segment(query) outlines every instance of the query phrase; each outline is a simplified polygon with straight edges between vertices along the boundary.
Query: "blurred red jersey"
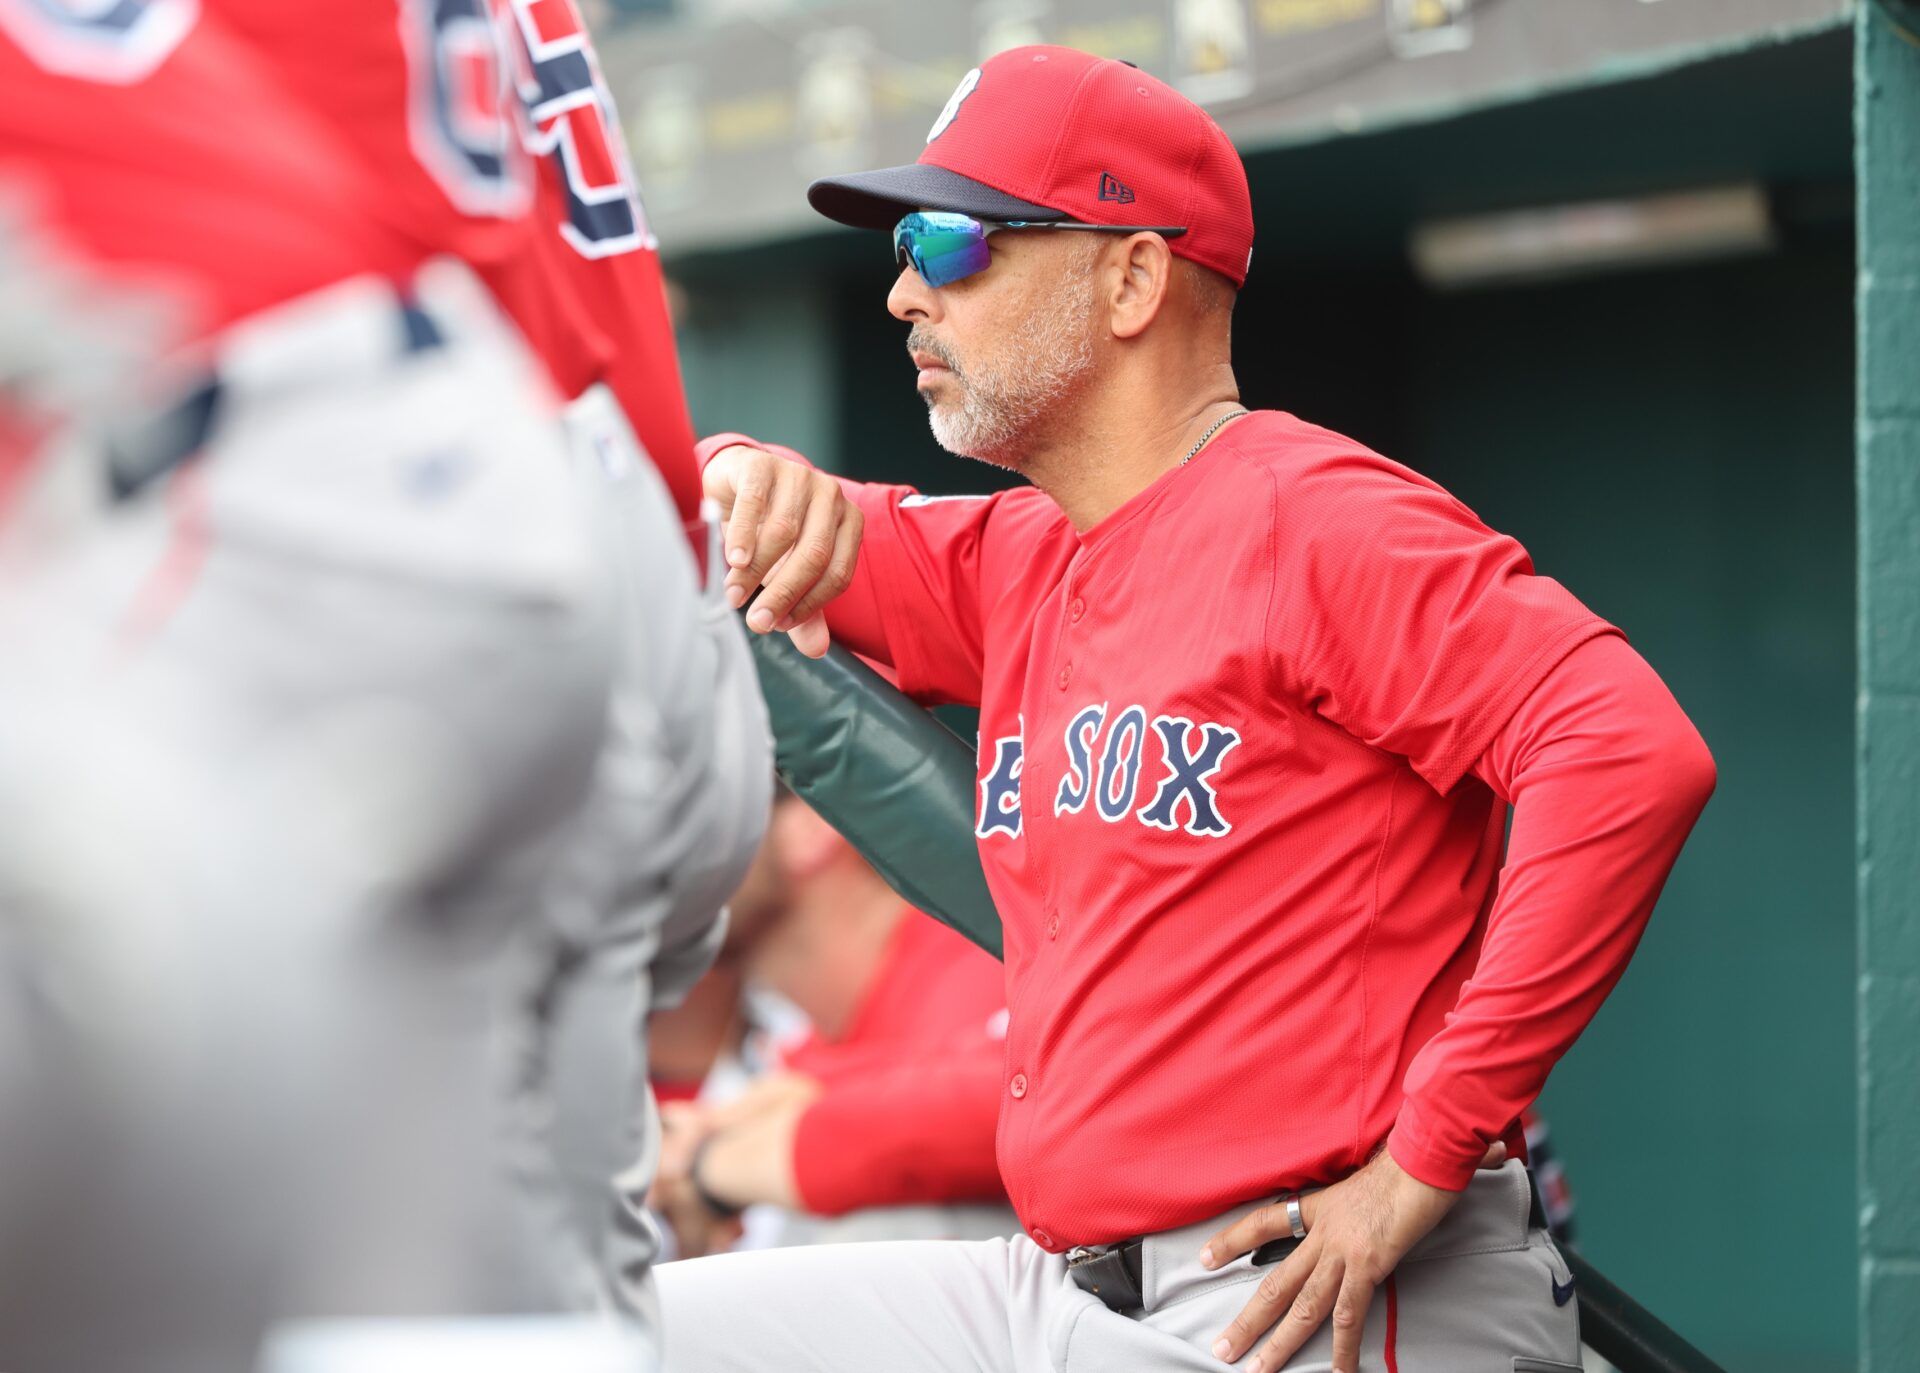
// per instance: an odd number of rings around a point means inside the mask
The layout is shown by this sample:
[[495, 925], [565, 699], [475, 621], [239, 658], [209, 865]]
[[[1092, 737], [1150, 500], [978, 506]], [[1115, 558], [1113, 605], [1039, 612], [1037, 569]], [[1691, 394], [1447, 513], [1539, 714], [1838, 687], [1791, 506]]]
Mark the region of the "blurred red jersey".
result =
[[611, 94], [574, 0], [502, 0], [513, 35], [509, 48], [526, 123], [523, 136], [540, 163], [536, 180], [536, 250], [486, 271], [490, 283], [546, 361], [564, 396], [573, 397], [598, 381], [608, 385], [671, 493], [681, 517], [690, 527], [699, 519], [700, 479], [655, 238], [639, 199]]
[[255, 49], [285, 91], [326, 122], [367, 168], [379, 188], [374, 214], [425, 254], [446, 253], [483, 271], [532, 250], [535, 165], [523, 146], [506, 59], [506, 27], [491, 0], [282, 0], [200, 0], [206, 9]]
[[1007, 1027], [1005, 977], [999, 962], [944, 925], [910, 907], [902, 917], [849, 1025], [834, 1041], [813, 1035], [785, 1053], [785, 1066], [817, 1080], [820, 1093], [800, 1118], [793, 1143], [794, 1180], [805, 1210], [821, 1216], [880, 1206], [1006, 1201], [994, 1152]]
[[397, 276], [414, 266], [418, 255], [368, 214], [374, 185], [323, 124], [277, 88], [271, 72], [192, 0], [122, 0], [112, 6], [0, 1], [0, 189], [24, 206], [38, 237], [91, 280], [134, 297], [163, 297], [172, 308], [175, 341], [198, 339], [241, 317], [365, 271]]
[[561, 396], [571, 400], [599, 381], [609, 386], [688, 524], [698, 519], [699, 477], [655, 242], [638, 199], [614, 108], [586, 29], [572, 0], [337, 0], [333, 3], [262, 4], [255, 0], [204, 0], [256, 46], [296, 96], [335, 127], [378, 178], [386, 222], [428, 251], [455, 254], [479, 271], [544, 363]]

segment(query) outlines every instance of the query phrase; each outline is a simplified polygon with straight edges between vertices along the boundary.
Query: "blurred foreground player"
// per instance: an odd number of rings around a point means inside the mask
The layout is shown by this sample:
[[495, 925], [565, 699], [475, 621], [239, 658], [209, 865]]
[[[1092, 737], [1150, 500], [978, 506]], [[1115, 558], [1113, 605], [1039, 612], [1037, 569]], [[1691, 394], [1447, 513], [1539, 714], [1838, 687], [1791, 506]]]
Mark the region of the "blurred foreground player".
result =
[[[904, 488], [837, 481], [796, 458], [718, 438], [706, 487], [736, 510], [728, 550], [753, 629], [825, 631], [896, 670], [908, 695], [981, 709], [978, 848], [1005, 931], [1009, 1021], [997, 1159], [1025, 1232], [1005, 1243], [889, 1244], [721, 1256], [663, 1267], [669, 1367], [688, 1370], [1177, 1370], [1578, 1368], [1572, 1275], [1530, 1211], [1517, 1122], [1621, 975], [1715, 778], [1711, 756], [1670, 693], [1624, 638], [1431, 480], [1301, 418], [1242, 408], [1231, 362], [1231, 308], [1252, 256], [1252, 210], [1238, 153], [1206, 112], [1142, 71], [1061, 46], [1001, 52], [960, 83], [915, 165], [818, 181], [808, 195], [829, 218], [891, 230], [899, 272], [886, 305], [902, 323], [936, 438], [949, 450], [1019, 470], [1033, 485], [984, 497], [930, 501]], [[789, 509], [836, 557], [810, 552], [761, 515]], [[836, 555], [857, 543], [850, 582]]]
[[210, 7], [256, 48], [288, 92], [325, 120], [375, 173], [385, 193], [379, 209], [399, 230], [472, 264], [516, 322], [562, 399], [575, 463], [610, 526], [619, 587], [616, 682], [588, 805], [572, 824], [541, 898], [543, 918], [522, 939], [515, 1033], [506, 1039], [519, 1170], [540, 1197], [550, 1258], [567, 1305], [652, 1315], [645, 1272], [658, 1244], [642, 1204], [659, 1132], [645, 1084], [644, 1020], [649, 1004], [672, 1001], [708, 963], [721, 935], [721, 908], [759, 841], [769, 798], [770, 740], [743, 633], [706, 564], [718, 557], [701, 516], [699, 480], [658, 257], [590, 37], [572, 0], [349, 0], [325, 6], [210, 0]]
[[607, 738], [588, 803], [545, 893], [515, 1059], [526, 1120], [544, 1133], [580, 1258], [577, 1297], [636, 1316], [657, 1330], [659, 1318], [649, 1269], [661, 1242], [645, 1202], [660, 1152], [659, 1116], [648, 1083], [645, 1022], [649, 1007], [674, 1005], [711, 962], [724, 934], [723, 908], [760, 843], [772, 798], [772, 739], [743, 630], [726, 597], [717, 523], [705, 511], [656, 243], [639, 198], [611, 96], [574, 0], [510, 0], [508, 56], [525, 145], [537, 163], [534, 251], [483, 273], [533, 344], [563, 397], [576, 461], [599, 475], [622, 571], [617, 670]]
[[[491, 300], [464, 269], [426, 262], [422, 236], [400, 231], [380, 188], [323, 121], [283, 96], [268, 68], [188, 0], [106, 7], [0, 2], [0, 193], [84, 302], [68, 321], [55, 309], [47, 346], [17, 365], [0, 591], [0, 952], [28, 1051], [16, 1058], [0, 1111], [1, 1364], [107, 1373], [246, 1367], [263, 1325], [285, 1314], [418, 1314], [539, 1309], [539, 1264], [500, 1178], [501, 1125], [484, 1052], [497, 1001], [500, 939], [536, 901], [561, 825], [578, 811], [604, 735], [616, 600], [606, 522], [572, 475], [551, 391]], [[94, 306], [164, 320], [107, 412], [62, 400], [62, 324], [85, 333]]]

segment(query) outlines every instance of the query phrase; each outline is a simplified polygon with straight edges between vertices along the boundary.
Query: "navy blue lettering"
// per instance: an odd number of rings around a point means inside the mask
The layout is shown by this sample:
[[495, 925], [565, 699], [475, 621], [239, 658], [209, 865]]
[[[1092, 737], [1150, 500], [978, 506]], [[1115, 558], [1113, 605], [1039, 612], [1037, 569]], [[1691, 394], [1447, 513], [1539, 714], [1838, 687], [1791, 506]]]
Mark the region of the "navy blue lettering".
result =
[[1138, 812], [1138, 818], [1149, 826], [1173, 832], [1181, 828], [1176, 819], [1183, 800], [1191, 811], [1184, 830], [1196, 836], [1219, 835], [1230, 832], [1231, 826], [1220, 814], [1217, 794], [1207, 779], [1218, 772], [1226, 754], [1241, 741], [1237, 731], [1210, 722], [1200, 726], [1201, 737], [1198, 749], [1189, 754], [1186, 744], [1196, 725], [1183, 717], [1157, 716], [1152, 724], [1163, 742], [1167, 775], [1160, 783], [1152, 800]]
[[1125, 817], [1132, 807], [1144, 746], [1147, 718], [1143, 709], [1137, 705], [1129, 707], [1115, 719], [1109, 732], [1101, 760], [1096, 799], [1097, 808], [1103, 819], [1114, 823]]
[[1065, 742], [1068, 755], [1068, 773], [1062, 778], [1054, 803], [1054, 814], [1079, 813], [1092, 795], [1094, 776], [1092, 761], [1094, 743], [1104, 722], [1107, 708], [1104, 703], [1083, 708], [1066, 727]]
[[997, 832], [1017, 837], [1023, 832], [1019, 784], [1023, 766], [1023, 747], [1021, 737], [1017, 735], [996, 740], [992, 767], [980, 781], [980, 811], [976, 829], [976, 836], [984, 840]]

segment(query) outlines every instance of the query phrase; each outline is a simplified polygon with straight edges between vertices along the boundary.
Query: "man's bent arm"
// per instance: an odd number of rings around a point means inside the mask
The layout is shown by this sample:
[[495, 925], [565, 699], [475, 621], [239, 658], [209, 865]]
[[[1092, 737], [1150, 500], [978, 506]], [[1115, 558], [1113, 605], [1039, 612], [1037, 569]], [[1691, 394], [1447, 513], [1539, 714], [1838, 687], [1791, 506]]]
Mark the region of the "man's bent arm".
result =
[[1592, 1018], [1625, 969], [1677, 855], [1715, 785], [1715, 766], [1701, 738], [1656, 674], [1623, 639], [1609, 635], [1590, 640], [1567, 655], [1528, 696], [1471, 770], [1515, 808], [1507, 856], [1476, 969], [1444, 1027], [1417, 1054], [1406, 1073], [1406, 1100], [1388, 1142], [1394, 1160], [1413, 1177], [1456, 1191], [1466, 1186], [1485, 1151], [1535, 1098], [1552, 1067]]
[[[744, 525], [780, 530], [756, 545], [751, 566], [733, 565], [727, 583], [747, 588], [765, 580], [767, 589], [748, 616], [748, 626], [759, 632], [785, 628], [824, 608], [827, 629], [860, 655], [892, 669], [901, 688], [921, 703], [979, 703], [984, 617], [993, 594], [982, 585], [992, 563], [985, 553], [991, 530], [1009, 519], [1002, 495], [925, 499], [908, 487], [857, 482], [818, 472], [794, 450], [761, 444], [736, 433], [704, 439], [697, 448], [709, 494], [719, 497], [738, 471], [777, 469], [785, 488], [768, 501], [742, 487], [741, 499], [763, 507], [729, 519], [728, 543], [748, 542]], [[803, 596], [791, 597], [792, 569], [773, 561], [791, 545], [796, 560], [813, 548], [810, 566], [826, 567], [827, 518], [813, 519], [824, 503], [850, 510], [858, 554], [828, 586], [826, 577], [814, 590], [814, 572], [801, 575]], [[1001, 542], [1027, 551], [1036, 528], [1061, 522], [1050, 502], [1028, 500]], [[814, 657], [825, 650], [824, 635], [806, 640], [796, 631], [795, 642]], [[796, 607], [792, 617], [757, 614], [765, 601]], [[808, 486], [812, 513], [804, 521], [795, 504], [799, 485]], [[808, 474], [804, 483], [793, 480], [795, 471]], [[802, 524], [814, 522], [811, 539]]]
[[1003, 1047], [998, 1041], [982, 1041], [977, 1052], [958, 1048], [945, 1058], [900, 1064], [890, 1071], [859, 1073], [828, 1083], [802, 1116], [795, 1136], [793, 1173], [803, 1207], [814, 1214], [834, 1215], [875, 1206], [1005, 1200], [995, 1157], [995, 1133], [1002, 1092]]
[[[828, 603], [827, 621], [834, 638], [857, 654], [891, 668], [893, 661], [888, 651], [876, 593], [871, 577], [862, 571], [867, 560], [856, 558], [852, 575], [845, 589]], [[701, 440], [695, 445], [696, 460], [703, 473], [711, 461], [727, 448], [738, 446], [759, 449], [782, 459], [812, 468], [812, 464], [798, 452], [780, 445], [766, 444], [739, 433], [720, 433]], [[840, 489], [852, 500], [851, 483], [839, 481]]]

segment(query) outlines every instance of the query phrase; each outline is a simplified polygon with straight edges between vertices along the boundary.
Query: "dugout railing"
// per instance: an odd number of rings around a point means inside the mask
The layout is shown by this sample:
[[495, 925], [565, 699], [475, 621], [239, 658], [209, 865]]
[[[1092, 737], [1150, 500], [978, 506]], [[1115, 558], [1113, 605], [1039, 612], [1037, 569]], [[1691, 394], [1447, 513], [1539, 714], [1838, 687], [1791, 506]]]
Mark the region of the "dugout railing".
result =
[[[778, 771], [786, 784], [847, 838], [905, 899], [996, 956], [1003, 954], [1000, 921], [985, 884], [974, 840], [975, 759], [970, 746], [853, 656], [836, 646], [821, 660], [806, 659], [784, 635], [751, 635], [772, 725]], [[1583, 1341], [1623, 1373], [1722, 1373], [1721, 1369], [1573, 1251], [1565, 1254], [1577, 1282]]]

